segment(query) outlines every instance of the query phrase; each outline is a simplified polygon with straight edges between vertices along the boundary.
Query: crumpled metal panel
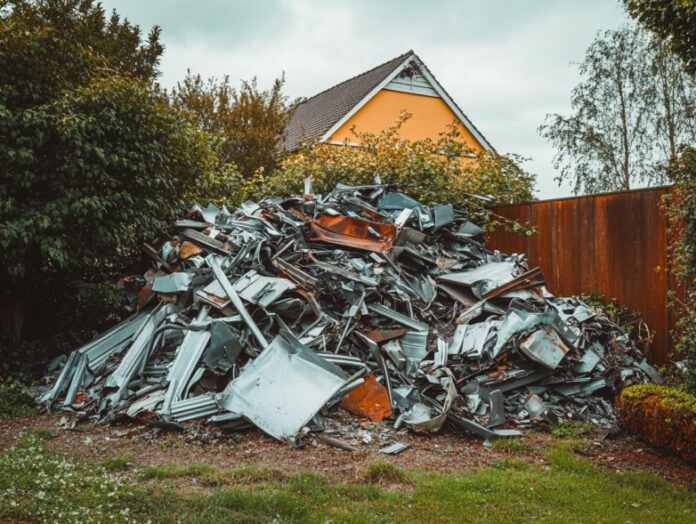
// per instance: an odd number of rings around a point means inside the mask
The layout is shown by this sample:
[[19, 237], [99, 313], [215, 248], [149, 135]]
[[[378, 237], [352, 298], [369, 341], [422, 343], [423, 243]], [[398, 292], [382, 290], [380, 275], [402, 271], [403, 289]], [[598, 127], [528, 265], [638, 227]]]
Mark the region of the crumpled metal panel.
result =
[[520, 343], [520, 349], [527, 357], [551, 369], [555, 369], [567, 353], [569, 349], [555, 331], [551, 328], [546, 328], [535, 331]]
[[370, 373], [362, 385], [354, 389], [341, 400], [341, 405], [345, 408], [352, 412], [378, 422], [391, 415], [392, 411], [389, 397], [387, 389], [375, 379], [374, 374]]
[[315, 242], [319, 241], [369, 251], [390, 253], [396, 238], [396, 227], [392, 225], [373, 222], [341, 215], [333, 216], [326, 214], [321, 214], [312, 221], [310, 231], [310, 241]]
[[324, 360], [308, 348], [295, 340], [290, 340], [278, 335], [259, 356], [244, 367], [239, 376], [230, 383], [221, 395], [221, 404], [226, 410], [243, 415], [268, 434], [280, 440], [292, 443], [300, 429], [312, 419], [332, 396], [342, 388], [348, 378], [339, 367]]
[[438, 277], [438, 281], [469, 287], [474, 295], [478, 298], [482, 298], [484, 294], [505, 284], [514, 279], [517, 273], [518, 265], [514, 260], [509, 262], [492, 262], [468, 271], [443, 275]]
[[165, 304], [159, 306], [149, 314], [147, 319], [141, 327], [134, 340], [118, 366], [108, 378], [105, 385], [106, 388], [112, 388], [116, 390], [105, 398], [113, 405], [121, 400], [130, 382], [136, 373], [144, 367], [152, 346], [151, 342], [155, 331], [165, 320], [167, 316], [177, 310], [173, 304]]
[[152, 291], [162, 293], [177, 293], [187, 291], [190, 287], [193, 277], [192, 273], [180, 272], [176, 272], [168, 275], [157, 278], [155, 280], [152, 287]]
[[264, 276], [258, 274], [255, 270], [251, 270], [234, 283], [234, 288], [240, 297], [253, 304], [259, 305], [263, 307], [267, 307], [277, 299], [285, 292], [296, 288], [295, 284], [288, 279]]

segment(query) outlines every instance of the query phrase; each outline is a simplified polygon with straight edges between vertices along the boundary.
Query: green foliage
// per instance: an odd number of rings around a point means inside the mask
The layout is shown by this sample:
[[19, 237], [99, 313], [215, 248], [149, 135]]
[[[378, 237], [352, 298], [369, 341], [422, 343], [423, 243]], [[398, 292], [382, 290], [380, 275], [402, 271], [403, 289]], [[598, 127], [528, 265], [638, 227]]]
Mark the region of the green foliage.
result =
[[121, 75], [94, 79], [88, 86], [66, 92], [53, 103], [29, 110], [5, 111], [6, 118], [0, 120], [0, 181], [0, 220], [4, 225], [0, 235], [0, 281], [3, 289], [34, 303], [33, 297], [42, 297], [45, 287], [71, 288], [45, 301], [73, 299], [58, 310], [82, 310], [81, 303], [91, 308], [97, 298], [102, 304], [100, 313], [109, 309], [117, 302], [112, 292], [104, 294], [104, 282], [123, 272], [136, 258], [140, 244], [171, 219], [184, 203], [183, 197], [213, 165], [207, 138], [194, 130], [169, 106], [165, 97], [155, 89], [135, 79]]
[[146, 43], [141, 40], [139, 28], [113, 14], [108, 21], [101, 6], [90, 0], [50, 0], [5, 3], [0, 16], [0, 225], [0, 301], [14, 305], [23, 303], [31, 339], [49, 337], [68, 327], [79, 330], [101, 328], [122, 302], [114, 289], [114, 278], [130, 272], [138, 262], [139, 245], [173, 217], [188, 196], [196, 193], [199, 184], [210, 184], [215, 159], [210, 138], [194, 129], [183, 115], [171, 107], [167, 96], [152, 84], [163, 47], [158, 42], [159, 29], [153, 29]]
[[675, 370], [683, 380], [686, 388], [696, 393], [696, 198], [696, 148], [689, 146], [683, 146], [679, 157], [670, 162], [667, 172], [674, 185], [673, 191], [664, 197], [668, 218], [668, 238], [675, 239], [667, 252], [673, 257], [670, 262], [680, 286], [679, 291], [671, 296], [670, 306], [679, 319], [674, 334], [674, 350], [683, 360], [684, 368]]
[[400, 129], [411, 115], [403, 112], [396, 124], [378, 135], [353, 131], [359, 146], [338, 147], [326, 144], [311, 144], [287, 158], [276, 172], [267, 177], [258, 177], [259, 193], [265, 195], [285, 195], [302, 193], [306, 176], [311, 178], [314, 192], [318, 194], [329, 192], [339, 183], [350, 185], [372, 184], [377, 173], [384, 183], [398, 184], [399, 189], [426, 204], [436, 203], [451, 203], [460, 208], [481, 210], [480, 202], [470, 194], [490, 196], [494, 204], [510, 203], [532, 200], [534, 177], [518, 166], [522, 159], [514, 155], [502, 155], [485, 151], [474, 155], [461, 140], [459, 131], [453, 124], [436, 140], [429, 139], [410, 141], [399, 136]]
[[124, 453], [107, 459], [103, 461], [102, 466], [108, 471], [126, 471], [130, 466], [132, 462], [132, 455], [128, 453]]
[[680, 61], [657, 39], [638, 27], [626, 26], [619, 29], [599, 33], [588, 49], [579, 69], [582, 80], [573, 90], [571, 96], [572, 115], [547, 115], [545, 123], [539, 128], [540, 134], [552, 143], [557, 151], [554, 161], [555, 167], [561, 169], [557, 182], [568, 181], [573, 184], [575, 193], [594, 193], [606, 191], [628, 190], [637, 183], [661, 184], [666, 182], [662, 167], [674, 155], [680, 142], [696, 140], [696, 123], [693, 118], [693, 98], [696, 91], [696, 81], [685, 72]]
[[288, 123], [289, 111], [287, 99], [282, 93], [284, 77], [275, 80], [271, 88], [267, 90], [260, 90], [255, 78], [248, 82], [243, 80], [239, 89], [232, 88], [228, 75], [218, 82], [214, 77], [204, 81], [200, 75], [194, 75], [189, 71], [185, 79], [172, 91], [171, 98], [173, 104], [189, 115], [197, 129], [216, 137], [215, 147], [221, 175], [232, 166], [245, 179], [251, 178], [255, 173], [269, 173], [278, 167], [283, 155], [281, 147], [282, 133]]
[[552, 429], [552, 435], [557, 438], [579, 438], [590, 433], [594, 430], [594, 425], [571, 420], [566, 420]]
[[663, 39], [667, 41], [672, 50], [684, 61], [686, 70], [691, 74], [696, 74], [696, 3], [686, 0], [623, 0], [624, 4], [628, 7], [630, 14], [647, 28], [653, 31]]
[[530, 451], [531, 449], [528, 443], [519, 438], [501, 438], [493, 441], [492, 446], [496, 451], [511, 452], [521, 452]]
[[151, 29], [146, 42], [142, 42], [140, 28], [119, 17], [115, 11], [107, 18], [103, 7], [93, 0], [17, 0], [0, 2], [0, 102], [10, 108], [27, 108], [47, 103], [58, 97], [62, 90], [84, 86], [103, 68], [117, 73], [133, 75], [147, 81], [154, 80], [159, 73], [158, 67], [163, 48], [159, 41], [160, 29], [156, 26]]
[[7, 419], [25, 417], [36, 413], [36, 406], [33, 398], [27, 386], [20, 381], [15, 379], [9, 379], [4, 383], [0, 378], [0, 419]]
[[641, 312], [633, 311], [624, 304], [620, 303], [614, 298], [607, 300], [605, 296], [594, 292], [588, 295], [582, 295], [579, 298], [588, 305], [602, 311], [605, 316], [628, 332], [631, 337], [634, 338], [639, 336], [639, 331], [642, 321]]
[[651, 384], [634, 386], [623, 389], [617, 404], [621, 418], [622, 427], [635, 434], [653, 445], [676, 453], [686, 460], [696, 462], [696, 396], [666, 386]]

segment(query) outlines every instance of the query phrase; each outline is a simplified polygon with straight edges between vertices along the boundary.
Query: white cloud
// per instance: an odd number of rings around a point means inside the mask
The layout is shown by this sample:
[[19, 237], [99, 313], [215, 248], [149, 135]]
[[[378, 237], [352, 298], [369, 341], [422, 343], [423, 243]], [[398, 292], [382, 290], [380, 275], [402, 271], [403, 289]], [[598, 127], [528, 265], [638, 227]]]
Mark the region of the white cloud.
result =
[[229, 75], [233, 82], [257, 76], [261, 86], [268, 85], [285, 70], [286, 92], [291, 98], [311, 95], [414, 48], [449, 93], [498, 150], [534, 158], [526, 167], [538, 174], [538, 196], [545, 198], [569, 195], [569, 186], [559, 188], [552, 179], [556, 174], [552, 166], [553, 149], [535, 131], [547, 113], [569, 113], [570, 92], [578, 79], [577, 70], [568, 63], [581, 61], [597, 30], [616, 27], [626, 20], [618, 1], [590, 0], [580, 2], [497, 0], [470, 0], [463, 2], [398, 0], [375, 2], [362, 1], [324, 2], [317, 0], [264, 0], [251, 3], [205, 0], [190, 3], [183, 0], [111, 0], [103, 2], [107, 9], [115, 8], [147, 32], [153, 24], [161, 25], [166, 49], [161, 65], [163, 86], [170, 87], [185, 76], [187, 68], [206, 77]]

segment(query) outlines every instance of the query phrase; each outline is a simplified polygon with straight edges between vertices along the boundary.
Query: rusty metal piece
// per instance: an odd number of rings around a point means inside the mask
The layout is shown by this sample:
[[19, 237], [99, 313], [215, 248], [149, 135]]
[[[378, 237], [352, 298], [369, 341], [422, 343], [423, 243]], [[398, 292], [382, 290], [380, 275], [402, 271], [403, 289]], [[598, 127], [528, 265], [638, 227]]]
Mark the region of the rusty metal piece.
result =
[[482, 298], [488, 300], [509, 292], [521, 290], [544, 285], [546, 281], [539, 267], [536, 267], [529, 271], [522, 274], [510, 281], [484, 294]]
[[[397, 231], [394, 225], [374, 222], [341, 215], [336, 216], [321, 213], [311, 224], [309, 242], [322, 242], [360, 249], [379, 253], [384, 252], [390, 253], [396, 238]], [[371, 234], [370, 229], [374, 230], [378, 235]]]
[[232, 255], [232, 253], [226, 244], [197, 231], [189, 228], [181, 230], [181, 234], [190, 240], [214, 252], [228, 256]]
[[376, 422], [380, 421], [384, 418], [390, 416], [392, 412], [388, 392], [386, 388], [377, 381], [371, 372], [363, 384], [349, 393], [342, 399], [341, 404], [344, 408], [354, 413], [367, 417]]
[[189, 258], [193, 256], [199, 255], [204, 253], [203, 249], [189, 241], [183, 241], [180, 248], [179, 257], [184, 260]]
[[362, 333], [370, 339], [377, 343], [381, 343], [397, 338], [401, 337], [410, 331], [408, 328], [398, 328], [400, 329], [380, 330], [363, 330]]
[[529, 358], [551, 369], [555, 369], [569, 350], [560, 337], [553, 328], [548, 327], [543, 329], [535, 331], [520, 343], [520, 350]]

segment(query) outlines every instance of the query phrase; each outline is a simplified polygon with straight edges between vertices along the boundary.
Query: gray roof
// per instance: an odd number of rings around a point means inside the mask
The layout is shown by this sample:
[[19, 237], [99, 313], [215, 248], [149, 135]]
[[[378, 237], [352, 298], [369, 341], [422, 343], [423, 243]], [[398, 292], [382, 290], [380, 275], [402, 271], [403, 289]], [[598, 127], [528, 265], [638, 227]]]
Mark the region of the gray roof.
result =
[[312, 138], [319, 138], [325, 133], [363, 99], [391, 73], [408, 58], [414, 54], [413, 50], [404, 54], [361, 74], [332, 87], [304, 101], [296, 107], [286, 128], [283, 145], [288, 151], [293, 151], [299, 148], [302, 142]]

